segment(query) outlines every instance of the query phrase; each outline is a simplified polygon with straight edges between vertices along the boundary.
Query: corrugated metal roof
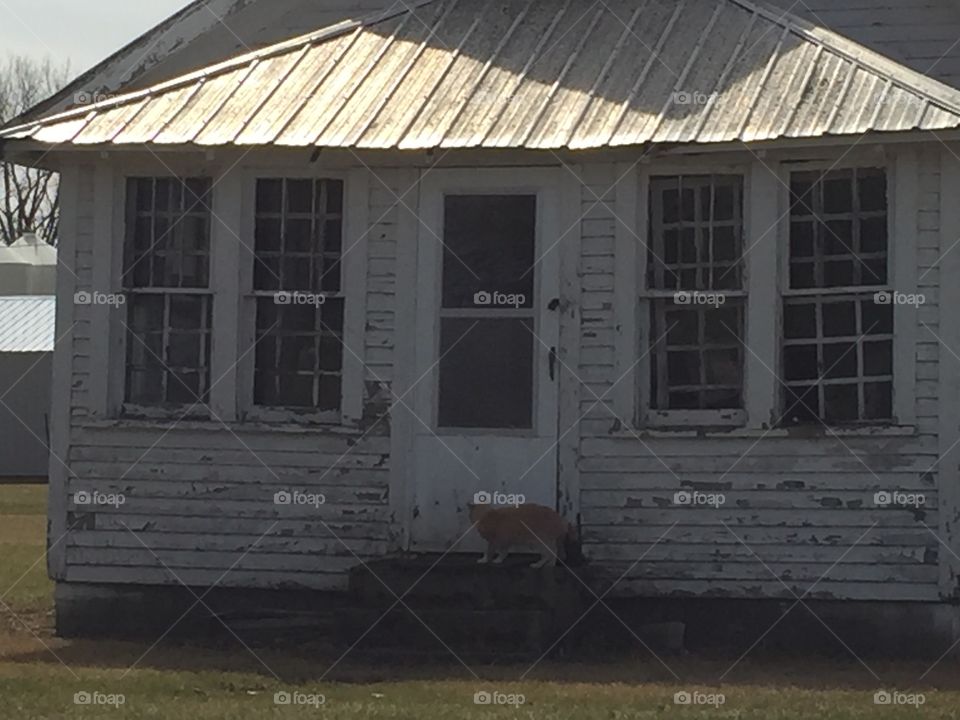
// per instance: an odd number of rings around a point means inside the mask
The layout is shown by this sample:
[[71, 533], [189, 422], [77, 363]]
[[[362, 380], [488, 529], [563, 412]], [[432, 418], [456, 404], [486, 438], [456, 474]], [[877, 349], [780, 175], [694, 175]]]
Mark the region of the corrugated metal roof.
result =
[[0, 137], [77, 145], [106, 144], [269, 145], [369, 149], [496, 148], [581, 149], [657, 143], [701, 143], [960, 127], [960, 93], [828, 31], [744, 0], [613, 0], [589, 4], [574, 0], [429, 0], [367, 22], [347, 23], [262, 50], [146, 90], [1, 133]]
[[0, 352], [48, 352], [54, 350], [55, 338], [55, 315], [56, 301], [53, 296], [0, 296]]

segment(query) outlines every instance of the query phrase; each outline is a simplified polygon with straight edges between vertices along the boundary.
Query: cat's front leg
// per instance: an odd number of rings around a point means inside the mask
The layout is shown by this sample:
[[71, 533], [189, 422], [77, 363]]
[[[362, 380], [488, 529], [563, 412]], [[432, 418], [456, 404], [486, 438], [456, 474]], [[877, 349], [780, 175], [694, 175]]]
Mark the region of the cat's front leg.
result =
[[503, 563], [509, 554], [509, 550], [503, 550], [499, 551], [496, 557], [493, 561], [493, 563], [498, 565]]
[[494, 555], [493, 545], [488, 544], [484, 555], [478, 560], [478, 564], [486, 564], [490, 562]]
[[532, 564], [530, 568], [538, 569], [548, 565], [551, 567], [556, 567], [556, 556], [551, 554], [543, 554], [540, 560]]

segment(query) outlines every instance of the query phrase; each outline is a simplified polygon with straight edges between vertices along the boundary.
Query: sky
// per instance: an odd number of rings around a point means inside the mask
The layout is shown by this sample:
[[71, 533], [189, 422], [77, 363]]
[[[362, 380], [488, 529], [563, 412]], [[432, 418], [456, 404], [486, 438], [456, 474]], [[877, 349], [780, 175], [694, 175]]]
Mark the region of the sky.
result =
[[49, 57], [58, 65], [69, 59], [72, 78], [79, 75], [187, 4], [188, 0], [0, 0], [0, 58], [8, 53], [26, 55], [39, 60]]

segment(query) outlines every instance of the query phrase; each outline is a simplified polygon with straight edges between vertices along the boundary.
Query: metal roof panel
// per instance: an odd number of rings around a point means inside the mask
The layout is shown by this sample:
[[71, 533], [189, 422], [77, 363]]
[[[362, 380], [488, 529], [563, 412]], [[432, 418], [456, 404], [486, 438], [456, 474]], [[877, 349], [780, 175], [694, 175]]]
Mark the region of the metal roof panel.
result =
[[960, 93], [820, 27], [747, 0], [613, 0], [589, 5], [572, 0], [501, 0], [491, 4], [466, 0], [422, 0], [371, 20], [347, 23], [289, 40], [156, 86], [1, 132], [0, 138], [66, 146], [168, 144], [425, 149], [465, 147], [579, 149], [642, 144], [769, 140], [784, 137], [811, 137], [960, 127]]

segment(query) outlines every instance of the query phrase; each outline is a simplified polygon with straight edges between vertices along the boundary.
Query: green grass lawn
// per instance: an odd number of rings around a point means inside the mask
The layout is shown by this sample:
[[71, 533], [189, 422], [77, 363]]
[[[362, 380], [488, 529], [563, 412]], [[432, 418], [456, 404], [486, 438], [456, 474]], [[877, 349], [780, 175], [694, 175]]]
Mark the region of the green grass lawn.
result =
[[[0, 485], [0, 698], [0, 718], [14, 720], [132, 718], [182, 718], [192, 720], [323, 717], [344, 720], [472, 720], [480, 718], [619, 720], [671, 717], [753, 720], [960, 718], [960, 675], [957, 662], [943, 662], [921, 684], [918, 680], [930, 663], [869, 662], [880, 683], [857, 661], [837, 662], [747, 657], [721, 686], [718, 681], [736, 657], [666, 659], [679, 681], [652, 657], [641, 655], [606, 664], [543, 662], [522, 683], [518, 679], [528, 667], [473, 667], [478, 679], [455, 660], [443, 667], [357, 665], [346, 659], [321, 681], [338, 655], [306, 652], [249, 651], [239, 644], [221, 649], [190, 647], [165, 641], [158, 644], [106, 641], [64, 641], [52, 633], [52, 584], [47, 580], [44, 557], [45, 487]], [[880, 686], [924, 695], [923, 706], [875, 706], [874, 694]], [[724, 695], [723, 705], [694, 707], [674, 704], [674, 694], [682, 691]], [[475, 704], [475, 694], [497, 692], [524, 704], [492, 706]], [[85, 692], [118, 702], [122, 694], [123, 706], [74, 704], [75, 694]], [[273, 701], [277, 692], [288, 692], [303, 704], [279, 705]]]

